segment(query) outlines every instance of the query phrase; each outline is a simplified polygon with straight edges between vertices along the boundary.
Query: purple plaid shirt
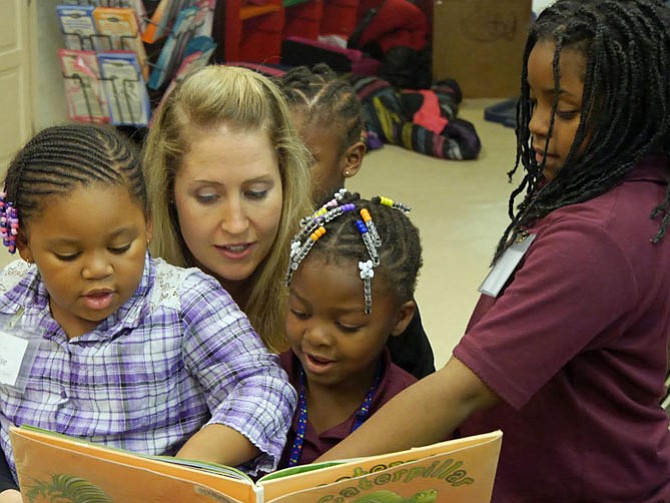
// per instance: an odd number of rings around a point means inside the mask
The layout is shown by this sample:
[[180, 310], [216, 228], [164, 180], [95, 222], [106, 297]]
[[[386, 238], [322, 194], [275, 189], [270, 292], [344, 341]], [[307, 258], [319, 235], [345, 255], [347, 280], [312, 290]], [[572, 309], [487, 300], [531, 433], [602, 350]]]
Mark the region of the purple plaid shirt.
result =
[[274, 469], [281, 455], [296, 403], [296, 395], [278, 361], [278, 357], [268, 352], [242, 311], [214, 279], [197, 269], [178, 268], [147, 255], [143, 277], [137, 291], [118, 311], [101, 322], [95, 330], [70, 340], [50, 314], [47, 293], [36, 268], [20, 261], [13, 262], [0, 272], [0, 315], [19, 316], [17, 325], [38, 334], [41, 340], [25, 393], [0, 384], [0, 443], [14, 471], [14, 462], [8, 435], [9, 426], [27, 424], [144, 454], [175, 454], [188, 438], [206, 424], [224, 424], [245, 435], [263, 454], [244, 468], [251, 474]]

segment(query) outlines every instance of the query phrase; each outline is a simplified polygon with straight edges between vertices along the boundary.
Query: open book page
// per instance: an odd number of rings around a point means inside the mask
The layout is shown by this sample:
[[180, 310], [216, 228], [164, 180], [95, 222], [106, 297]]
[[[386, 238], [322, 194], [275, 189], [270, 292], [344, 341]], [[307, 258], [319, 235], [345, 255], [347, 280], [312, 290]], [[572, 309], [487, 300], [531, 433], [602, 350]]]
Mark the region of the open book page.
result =
[[496, 432], [453, 440], [405, 451], [359, 459], [317, 470], [281, 477], [285, 473], [295, 469], [290, 468], [268, 475], [261, 480], [266, 502], [287, 503], [338, 502], [346, 503], [407, 502], [435, 503], [439, 502], [460, 503], [484, 503], [490, 501], [501, 446], [502, 432]]
[[[255, 503], [253, 480], [234, 468], [221, 467], [219, 474], [171, 462], [174, 458], [143, 456], [122, 450], [109, 448], [32, 428], [12, 428], [10, 434], [22, 493], [31, 501], [51, 501], [50, 496], [56, 496], [64, 490], [75, 496], [75, 490], [85, 491], [99, 490], [109, 499], [90, 500], [100, 502], [146, 503], [153, 502], [185, 502], [194, 503], [218, 501], [241, 503]], [[89, 501], [78, 499], [70, 499], [74, 501]], [[33, 494], [39, 499], [30, 499]]]
[[83, 501], [137, 503], [157, 502], [290, 503], [402, 503], [413, 502], [485, 503], [490, 501], [501, 444], [502, 433], [498, 431], [483, 435], [448, 441], [417, 449], [359, 459], [290, 468], [262, 477], [256, 484], [239, 470], [222, 466], [158, 456], [140, 456], [124, 450], [110, 448], [33, 428], [10, 428], [10, 433], [22, 494], [30, 501], [53, 501], [52, 497], [70, 497], [70, 501]]

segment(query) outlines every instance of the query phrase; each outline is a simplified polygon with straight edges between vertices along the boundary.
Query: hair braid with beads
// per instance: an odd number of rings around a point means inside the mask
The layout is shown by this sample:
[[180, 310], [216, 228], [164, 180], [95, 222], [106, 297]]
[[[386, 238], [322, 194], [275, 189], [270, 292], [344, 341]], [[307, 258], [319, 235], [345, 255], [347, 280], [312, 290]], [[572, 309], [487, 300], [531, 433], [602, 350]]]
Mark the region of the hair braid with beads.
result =
[[99, 183], [104, 185], [127, 186], [132, 196], [146, 214], [148, 210], [148, 201], [138, 153], [134, 145], [113, 128], [80, 124], [67, 124], [46, 128], [29, 140], [10, 163], [4, 185], [7, 200], [12, 202], [18, 213], [20, 226], [25, 229], [29, 226], [30, 218], [45, 210], [45, 201], [52, 196], [65, 195], [80, 186], [86, 186]]
[[[419, 271], [422, 265], [422, 252], [419, 231], [405, 214], [408, 208], [398, 203], [393, 207], [381, 203], [379, 197], [369, 200], [361, 199], [358, 193], [350, 193], [342, 189], [344, 195], [338, 203], [341, 207], [351, 203], [355, 208], [351, 211], [345, 211], [334, 218], [321, 224], [327, 230], [314, 243], [307, 254], [330, 263], [340, 264], [344, 261], [364, 262], [370, 259], [370, 253], [356, 226], [356, 221], [361, 219], [360, 210], [368, 209], [382, 244], [378, 249], [379, 263], [374, 269], [375, 275], [384, 278], [385, 286], [393, 292], [398, 302], [404, 302], [413, 298]], [[312, 232], [304, 232], [305, 224], [311, 219], [303, 219], [303, 231], [295, 236], [294, 240], [302, 244]], [[299, 268], [300, 261], [296, 261], [293, 270]], [[290, 284], [290, 273], [286, 283]]]
[[346, 134], [341, 148], [345, 149], [361, 139], [361, 135], [364, 130], [364, 123], [362, 106], [355, 91], [348, 81], [339, 77], [326, 63], [319, 63], [310, 70], [307, 66], [301, 66], [290, 69], [281, 77], [275, 80], [284, 94], [289, 105], [292, 109], [299, 108], [304, 110], [307, 125], [313, 123], [329, 125], [334, 124], [342, 127]]
[[[652, 153], [668, 154], [670, 150], [670, 43], [670, 7], [661, 0], [559, 0], [542, 12], [530, 30], [524, 53], [521, 80], [521, 95], [517, 108], [517, 155], [514, 169], [508, 173], [511, 178], [520, 164], [526, 171], [523, 180], [511, 194], [509, 202], [510, 223], [500, 240], [494, 258], [494, 262], [521, 230], [558, 208], [589, 200], [606, 192], [620, 183], [642, 158]], [[560, 87], [559, 57], [562, 51], [568, 50], [580, 52], [586, 58], [581, 118], [572, 146], [563, 166], [551, 182], [541, 187], [542, 167], [535, 159], [529, 127], [532, 111], [528, 80], [528, 58], [536, 43], [551, 41], [556, 45], [553, 67], [556, 95]], [[655, 244], [664, 236], [670, 217], [670, 184], [664, 199], [656, 208], [650, 208], [650, 218], [661, 218], [658, 233], [649, 239]], [[547, 137], [551, 135], [557, 105], [555, 101]], [[515, 208], [515, 199], [524, 192], [524, 200]]]

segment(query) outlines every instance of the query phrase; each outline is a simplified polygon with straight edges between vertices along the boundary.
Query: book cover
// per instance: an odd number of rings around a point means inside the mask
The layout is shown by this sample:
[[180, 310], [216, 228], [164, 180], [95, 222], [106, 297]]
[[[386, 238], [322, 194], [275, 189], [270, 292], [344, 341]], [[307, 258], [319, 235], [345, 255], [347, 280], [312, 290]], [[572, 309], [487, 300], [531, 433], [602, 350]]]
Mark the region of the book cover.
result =
[[485, 503], [490, 501], [503, 433], [498, 431], [383, 455], [287, 468], [262, 477], [256, 482], [235, 468], [158, 456], [144, 456], [29, 427], [10, 428], [10, 435], [23, 498], [31, 502], [52, 501], [55, 496], [73, 501], [141, 503], [156, 502], [223, 503], [428, 503]]

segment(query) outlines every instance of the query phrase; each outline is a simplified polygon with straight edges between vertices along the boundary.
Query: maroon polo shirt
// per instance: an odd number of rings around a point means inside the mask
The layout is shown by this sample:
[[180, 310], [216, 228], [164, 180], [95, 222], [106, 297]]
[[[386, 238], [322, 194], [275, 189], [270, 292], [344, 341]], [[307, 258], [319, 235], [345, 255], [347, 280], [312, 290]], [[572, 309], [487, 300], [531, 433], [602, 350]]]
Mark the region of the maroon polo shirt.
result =
[[649, 158], [635, 169], [621, 185], [590, 201], [561, 208], [536, 223], [529, 232], [537, 235], [511, 280], [497, 299], [482, 295], [463, 338], [454, 350], [454, 355], [490, 386], [505, 402], [469, 418], [460, 429], [462, 436], [502, 429], [503, 443], [492, 502], [608, 502], [634, 503], [670, 502], [670, 435], [666, 413], [658, 405], [663, 392], [670, 321], [670, 235], [654, 246], [649, 240], [659, 230], [659, 220], [650, 220], [650, 211], [664, 199], [666, 160]]
[[[340, 424], [323, 432], [319, 435], [308, 420], [307, 427], [299, 464], [301, 465], [310, 463], [337, 444], [351, 433], [355, 419], [355, 412], [346, 420]], [[384, 356], [384, 372], [371, 404], [370, 411], [371, 415], [394, 396], [404, 389], [417, 381], [415, 377], [391, 362], [389, 351], [385, 349]], [[286, 370], [293, 385], [298, 389], [297, 380], [299, 362], [293, 356], [293, 352], [289, 350], [280, 355], [281, 365]], [[296, 434], [298, 422], [298, 412], [296, 411], [291, 428], [288, 434], [287, 441], [278, 468], [286, 468]]]

